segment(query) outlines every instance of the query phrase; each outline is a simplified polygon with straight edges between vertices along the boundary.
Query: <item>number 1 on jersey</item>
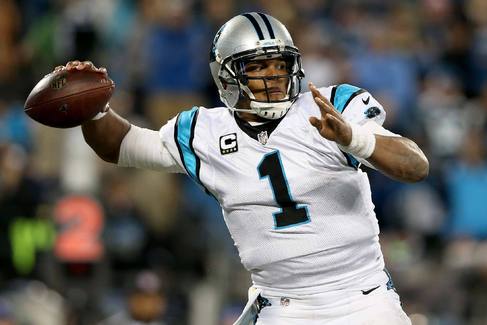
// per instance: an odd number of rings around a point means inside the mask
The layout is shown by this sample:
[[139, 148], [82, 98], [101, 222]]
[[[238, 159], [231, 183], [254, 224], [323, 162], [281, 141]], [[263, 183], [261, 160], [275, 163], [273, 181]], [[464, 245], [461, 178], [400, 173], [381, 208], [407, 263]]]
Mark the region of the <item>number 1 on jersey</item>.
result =
[[276, 202], [281, 209], [281, 211], [273, 213], [275, 226], [277, 228], [284, 228], [294, 226], [299, 224], [306, 223], [310, 221], [309, 215], [306, 207], [298, 207], [297, 203], [292, 198], [280, 157], [279, 151], [275, 151], [265, 155], [258, 167], [259, 175], [261, 179], [267, 177], [269, 178], [269, 182], [275, 198]]

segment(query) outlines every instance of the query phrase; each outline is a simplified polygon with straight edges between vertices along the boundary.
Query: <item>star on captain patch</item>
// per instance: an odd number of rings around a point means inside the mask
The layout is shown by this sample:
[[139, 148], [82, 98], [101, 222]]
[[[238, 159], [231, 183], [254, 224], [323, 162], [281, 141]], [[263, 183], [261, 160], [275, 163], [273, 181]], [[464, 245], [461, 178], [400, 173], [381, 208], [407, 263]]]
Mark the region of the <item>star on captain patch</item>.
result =
[[267, 143], [268, 139], [268, 135], [267, 131], [261, 131], [257, 136], [259, 142], [263, 145], [265, 145]]

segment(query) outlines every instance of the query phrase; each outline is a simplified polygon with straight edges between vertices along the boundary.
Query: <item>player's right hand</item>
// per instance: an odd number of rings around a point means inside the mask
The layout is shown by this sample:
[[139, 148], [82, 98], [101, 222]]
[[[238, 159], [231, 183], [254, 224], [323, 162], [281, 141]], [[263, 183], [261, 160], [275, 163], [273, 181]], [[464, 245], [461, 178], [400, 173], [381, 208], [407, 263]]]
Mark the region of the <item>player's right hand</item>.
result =
[[321, 117], [310, 117], [309, 121], [318, 131], [320, 135], [327, 139], [335, 142], [343, 146], [347, 146], [350, 144], [352, 137], [352, 130], [349, 124], [336, 109], [325, 96], [322, 95], [316, 87], [310, 81], [309, 86], [312, 93], [313, 97], [321, 112]]
[[104, 67], [97, 67], [90, 61], [83, 61], [75, 60], [73, 61], [69, 61], [66, 65], [62, 66], [63, 65], [55, 67], [54, 72], [56, 72], [64, 69], [69, 71], [72, 70], [90, 70], [98, 72], [103, 74], [107, 76], [107, 69]]

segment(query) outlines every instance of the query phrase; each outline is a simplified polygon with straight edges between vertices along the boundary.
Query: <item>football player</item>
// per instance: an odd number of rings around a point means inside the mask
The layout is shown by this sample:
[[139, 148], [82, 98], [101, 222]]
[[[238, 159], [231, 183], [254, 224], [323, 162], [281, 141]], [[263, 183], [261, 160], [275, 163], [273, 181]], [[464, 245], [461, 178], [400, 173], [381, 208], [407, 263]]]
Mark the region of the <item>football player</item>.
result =
[[[347, 84], [318, 88], [309, 83], [309, 92], [302, 92], [300, 82], [304, 75], [301, 63], [301, 56], [285, 26], [268, 14], [251, 12], [239, 15], [229, 20], [215, 35], [210, 56], [210, 69], [225, 107], [208, 108], [196, 106], [177, 115], [157, 132], [132, 125], [109, 108], [81, 126], [87, 142], [102, 159], [119, 165], [185, 173], [220, 203], [225, 221], [237, 248], [242, 262], [251, 275], [253, 285], [249, 292], [249, 301], [236, 324], [281, 325], [314, 324], [410, 324], [385, 267], [378, 236], [379, 232], [367, 176], [358, 166], [365, 164], [398, 181], [415, 182], [424, 179], [428, 174], [429, 162], [414, 142], [382, 128], [385, 117], [384, 108], [366, 90]], [[90, 62], [71, 61], [63, 69], [98, 69]]]

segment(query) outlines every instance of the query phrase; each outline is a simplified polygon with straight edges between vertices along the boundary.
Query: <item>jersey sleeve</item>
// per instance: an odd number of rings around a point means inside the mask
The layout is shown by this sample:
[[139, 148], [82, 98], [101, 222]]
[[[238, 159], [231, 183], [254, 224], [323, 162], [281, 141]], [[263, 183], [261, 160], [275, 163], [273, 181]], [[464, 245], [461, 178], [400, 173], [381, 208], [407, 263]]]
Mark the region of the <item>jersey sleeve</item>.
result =
[[[184, 172], [199, 185], [201, 186], [206, 193], [210, 193], [200, 178], [200, 172], [202, 163], [201, 159], [204, 155], [205, 150], [202, 141], [196, 141], [196, 133], [197, 129], [201, 131], [201, 128], [197, 128], [197, 124], [200, 108], [195, 106], [191, 109], [180, 113], [160, 129], [160, 137], [164, 145], [168, 150], [180, 169]], [[198, 136], [201, 138], [201, 134]]]
[[163, 146], [167, 151], [172, 161], [173, 169], [181, 173], [185, 172], [184, 166], [181, 160], [175, 140], [175, 133], [177, 122], [179, 114], [171, 119], [164, 125], [160, 128], [159, 133], [159, 137], [161, 142]]
[[366, 90], [347, 84], [340, 84], [332, 88], [330, 97], [330, 101], [339, 112], [341, 113], [345, 120], [362, 125], [370, 121], [373, 121], [381, 126], [384, 122], [386, 117], [386, 112], [380, 103]]
[[139, 127], [132, 124], [129, 130], [123, 139], [120, 146], [119, 157], [117, 165], [123, 167], [131, 167], [170, 172], [182, 172], [176, 162], [160, 139], [159, 134], [157, 131]]
[[160, 129], [159, 134], [161, 141], [172, 157], [175, 163], [183, 173], [193, 176], [195, 173], [196, 164], [193, 146], [192, 142], [194, 137], [195, 125], [198, 113], [197, 107], [194, 107], [190, 110], [181, 112], [175, 117], [170, 120]]

